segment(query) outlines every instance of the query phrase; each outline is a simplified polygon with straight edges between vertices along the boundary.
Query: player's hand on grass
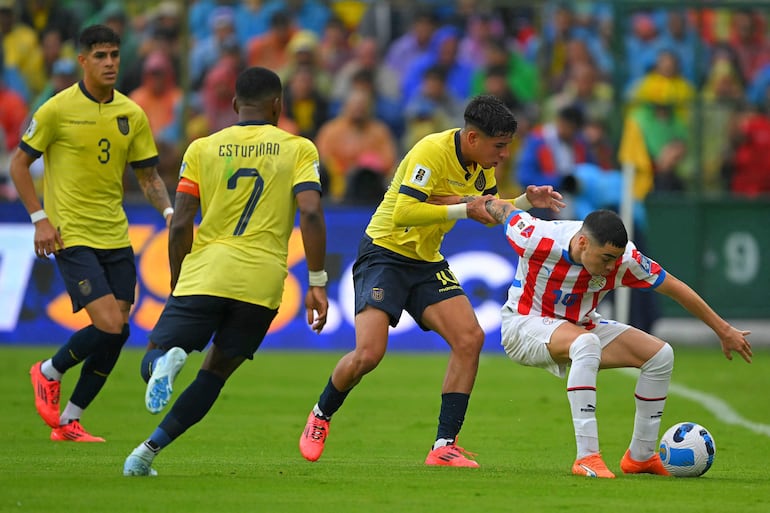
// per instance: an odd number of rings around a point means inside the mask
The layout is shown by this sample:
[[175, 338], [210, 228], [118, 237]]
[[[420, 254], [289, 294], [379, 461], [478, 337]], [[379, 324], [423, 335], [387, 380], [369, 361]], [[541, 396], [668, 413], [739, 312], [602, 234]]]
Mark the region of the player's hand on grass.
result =
[[60, 234], [53, 226], [50, 221], [46, 218], [35, 223], [34, 246], [36, 256], [43, 258], [55, 253], [64, 248], [64, 244]]
[[552, 186], [548, 185], [541, 186], [529, 185], [526, 190], [526, 196], [528, 201], [536, 208], [546, 208], [558, 213], [559, 211], [567, 205], [562, 201], [563, 197], [559, 192], [554, 190]]
[[753, 354], [750, 342], [745, 338], [752, 332], [744, 330], [739, 330], [733, 326], [729, 326], [726, 332], [719, 335], [723, 353], [728, 360], [733, 360], [732, 351], [738, 353], [746, 362], [751, 363]]
[[316, 287], [312, 286], [308, 288], [305, 299], [305, 305], [307, 316], [307, 322], [313, 331], [320, 334], [327, 321], [328, 307], [328, 300], [325, 287]]

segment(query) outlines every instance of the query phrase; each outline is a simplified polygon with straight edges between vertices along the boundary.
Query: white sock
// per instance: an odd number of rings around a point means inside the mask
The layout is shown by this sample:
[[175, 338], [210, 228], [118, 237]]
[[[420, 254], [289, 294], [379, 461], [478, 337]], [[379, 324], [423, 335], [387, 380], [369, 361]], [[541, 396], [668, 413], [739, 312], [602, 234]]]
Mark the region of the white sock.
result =
[[646, 461], [654, 455], [657, 445], [660, 426], [673, 367], [674, 358], [673, 349], [666, 343], [657, 353], [641, 366], [641, 372], [636, 385], [635, 394], [636, 409], [634, 423], [634, 430], [629, 448], [631, 458], [637, 461]]
[[317, 402], [313, 408], [313, 412], [316, 417], [319, 417], [326, 418], [325, 414], [322, 411], [319, 407]]
[[60, 425], [66, 425], [72, 421], [80, 419], [84, 410], [70, 402], [68, 402], [65, 408], [60, 417]]
[[601, 356], [601, 345], [598, 337], [593, 334], [583, 334], [576, 338], [570, 347], [569, 355], [572, 361], [567, 381], [567, 394], [572, 415], [577, 447], [577, 459], [599, 452], [598, 428], [596, 418], [596, 407], [597, 399], [596, 384]]
[[61, 381], [63, 374], [54, 367], [51, 359], [46, 359], [41, 365], [41, 372], [44, 376], [50, 380]]
[[449, 445], [453, 444], [454, 443], [454, 439], [450, 439], [440, 438], [435, 441], [433, 445], [433, 449], [435, 449]]

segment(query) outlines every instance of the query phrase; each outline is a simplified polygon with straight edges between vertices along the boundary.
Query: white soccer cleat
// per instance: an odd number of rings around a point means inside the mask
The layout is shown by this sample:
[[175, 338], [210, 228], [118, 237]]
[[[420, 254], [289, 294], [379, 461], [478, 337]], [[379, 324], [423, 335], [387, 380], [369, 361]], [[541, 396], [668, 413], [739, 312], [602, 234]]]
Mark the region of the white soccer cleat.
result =
[[174, 347], [169, 350], [162, 356], [156, 360], [155, 367], [149, 380], [146, 388], [145, 401], [146, 407], [150, 413], [156, 414], [162, 411], [169, 402], [173, 391], [173, 382], [183, 366], [187, 358], [187, 354], [182, 348]]
[[127, 457], [124, 463], [123, 472], [123, 476], [157, 476], [157, 471], [151, 467], [152, 459], [146, 460], [148, 459], [142, 457], [137, 448]]

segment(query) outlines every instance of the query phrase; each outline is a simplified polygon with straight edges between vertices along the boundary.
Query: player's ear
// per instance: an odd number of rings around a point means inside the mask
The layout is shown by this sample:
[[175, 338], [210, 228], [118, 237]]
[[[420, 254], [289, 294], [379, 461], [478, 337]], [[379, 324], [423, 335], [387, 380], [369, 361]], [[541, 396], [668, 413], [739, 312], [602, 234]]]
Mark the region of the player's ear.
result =
[[274, 117], [274, 119], [278, 120], [279, 119], [282, 112], [282, 96], [280, 95], [273, 99], [272, 105], [272, 109]]
[[240, 109], [240, 106], [236, 97], [233, 97], [232, 102], [232, 107], [235, 113], [238, 114]]

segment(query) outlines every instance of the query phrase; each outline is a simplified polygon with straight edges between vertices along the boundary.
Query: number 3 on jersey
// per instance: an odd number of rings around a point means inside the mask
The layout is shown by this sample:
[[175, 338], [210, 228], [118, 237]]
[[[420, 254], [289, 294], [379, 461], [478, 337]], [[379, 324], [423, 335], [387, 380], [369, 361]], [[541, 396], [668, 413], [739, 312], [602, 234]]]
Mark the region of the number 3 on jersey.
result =
[[255, 178], [254, 182], [253, 189], [235, 228], [233, 234], [237, 236], [242, 235], [256, 207], [256, 205], [263, 191], [264, 185], [264, 180], [256, 168], [239, 168], [228, 180], [227, 187], [230, 190], [236, 189], [238, 178]]

